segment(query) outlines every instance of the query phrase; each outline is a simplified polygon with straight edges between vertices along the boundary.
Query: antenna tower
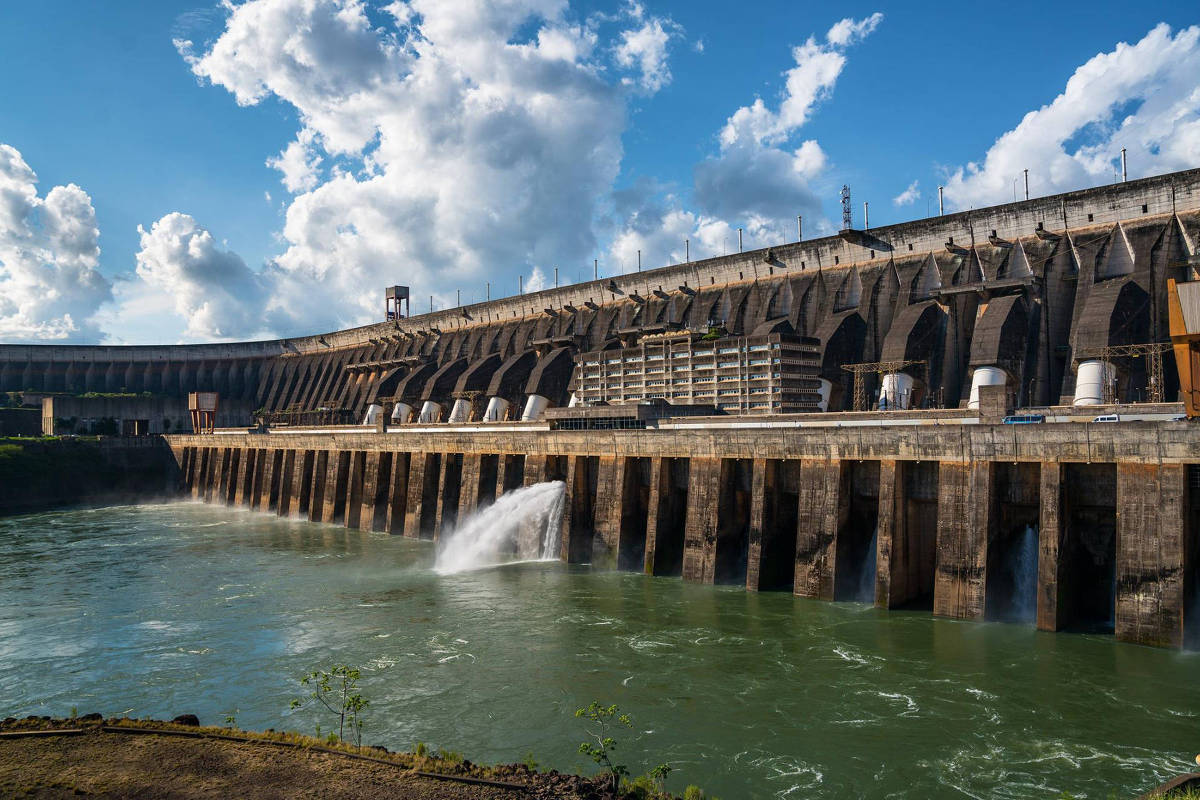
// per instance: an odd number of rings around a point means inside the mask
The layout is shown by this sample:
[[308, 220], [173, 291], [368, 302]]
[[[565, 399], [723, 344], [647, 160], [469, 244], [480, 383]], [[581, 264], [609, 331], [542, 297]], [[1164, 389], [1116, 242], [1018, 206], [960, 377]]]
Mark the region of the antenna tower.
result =
[[843, 229], [850, 229], [852, 225], [851, 197], [849, 185], [844, 185], [841, 191], [840, 195], [842, 203], [842, 207]]

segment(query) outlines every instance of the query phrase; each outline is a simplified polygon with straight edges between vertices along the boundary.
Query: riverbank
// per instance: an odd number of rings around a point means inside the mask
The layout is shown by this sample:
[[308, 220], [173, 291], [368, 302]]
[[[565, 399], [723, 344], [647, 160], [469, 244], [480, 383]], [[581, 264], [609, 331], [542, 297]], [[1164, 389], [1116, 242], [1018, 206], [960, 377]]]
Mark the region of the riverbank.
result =
[[[74, 719], [32, 718], [0, 721], [0, 796], [50, 798], [81, 796], [159, 798], [241, 797], [246, 798], [352, 798], [403, 797], [410, 800], [511, 800], [518, 798], [577, 800], [601, 800], [609, 797], [603, 779], [539, 771], [523, 764], [479, 766], [453, 753], [392, 753], [383, 748], [329, 744], [309, 737], [271, 731], [259, 733], [223, 728], [89, 715]], [[622, 800], [642, 797], [628, 793]]]
[[179, 470], [160, 436], [149, 437], [0, 437], [0, 517], [45, 510], [60, 510], [73, 507], [141, 503], [179, 497]]

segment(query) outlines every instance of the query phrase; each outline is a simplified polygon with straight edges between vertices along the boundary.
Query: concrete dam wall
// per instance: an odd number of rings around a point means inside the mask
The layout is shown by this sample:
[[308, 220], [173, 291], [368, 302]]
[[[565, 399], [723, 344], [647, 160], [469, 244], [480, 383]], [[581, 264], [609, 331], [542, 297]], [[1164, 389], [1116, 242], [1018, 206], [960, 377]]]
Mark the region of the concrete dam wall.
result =
[[[1200, 429], [1185, 422], [1105, 424], [988, 425], [948, 424], [731, 430], [555, 431], [516, 428], [492, 433], [308, 433], [169, 437], [187, 491], [197, 498], [289, 516], [437, 541], [467, 515], [517, 487], [558, 479], [567, 485], [560, 554], [568, 562], [681, 577], [686, 581], [745, 585], [746, 590], [783, 590], [822, 600], [864, 599], [882, 608], [925, 608], [940, 616], [971, 620], [1008, 619], [1015, 601], [1026, 601], [1040, 630], [1111, 630], [1123, 641], [1178, 648], [1198, 632], [1197, 564], [1200, 554]], [[1034, 546], [1026, 598], [1012, 567], [1029, 541]]]
[[323, 334], [262, 342], [150, 347], [0, 345], [0, 392], [140, 394], [178, 398], [191, 391], [219, 392], [225, 409], [252, 409], [265, 424], [205, 436], [167, 435], [185, 490], [206, 500], [418, 538], [439, 539], [467, 514], [518, 487], [560, 479], [566, 486], [560, 557], [573, 562], [832, 600], [861, 600], [886, 608], [918, 607], [952, 619], [1022, 619], [1045, 629], [1111, 630], [1124, 641], [1175, 648], [1196, 640], [1200, 626], [1197, 567], [1200, 562], [1200, 426], [1177, 420], [1181, 379], [1169, 354], [1168, 283], [1200, 278], [1200, 169], [1151, 178], [628, 274]]
[[[534, 396], [542, 406], [566, 406], [583, 378], [578, 366], [583, 353], [642, 348], [675, 330], [746, 337], [784, 332], [816, 341], [814, 378], [830, 411], [869, 407], [879, 399], [888, 370], [864, 370], [858, 399], [848, 365], [889, 363], [896, 380], [912, 388], [912, 406], [956, 408], [970, 403], [981, 385], [1004, 385], [1015, 405], [1050, 405], [1103, 391], [1112, 401], [1175, 400], [1180, 382], [1169, 359], [1161, 378], [1149, 373], [1146, 358], [1103, 354], [1106, 347], [1167, 341], [1166, 280], [1191, 278], [1200, 232], [1200, 169], [1065, 194], [655, 269], [325, 334], [253, 343], [146, 347], [0, 345], [0, 391], [69, 392], [147, 392], [172, 396], [204, 390], [277, 415], [339, 411], [338, 421], [361, 421], [371, 403], [387, 397], [406, 410], [397, 422], [415, 421], [423, 409], [444, 422], [459, 400], [461, 418], [482, 420], [493, 397], [516, 418]], [[707, 401], [723, 408], [719, 393], [673, 392], [670, 383], [656, 383], [630, 395], [609, 376], [591, 396], [615, 399], [662, 397], [678, 403]]]

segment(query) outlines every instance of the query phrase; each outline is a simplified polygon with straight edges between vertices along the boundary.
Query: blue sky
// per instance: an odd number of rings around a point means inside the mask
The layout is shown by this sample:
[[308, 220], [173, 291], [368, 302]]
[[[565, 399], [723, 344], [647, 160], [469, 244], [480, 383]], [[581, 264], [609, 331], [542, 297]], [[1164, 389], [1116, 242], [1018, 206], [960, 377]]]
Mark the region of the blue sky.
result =
[[[945, 183], [954, 208], [1012, 200], [1012, 178], [1028, 165], [1034, 195], [1107, 181], [1120, 146], [1129, 146], [1132, 176], [1200, 165], [1198, 8], [1182, 3], [841, 4], [512, 0], [504, 12], [466, 0], [388, 2], [367, 0], [255, 0], [234, 10], [211, 3], [44, 1], [6, 5], [0, 30], [0, 147], [0, 195], [21, 199], [0, 222], [0, 341], [197, 341], [310, 332], [369, 321], [378, 315], [384, 284], [406, 282], [439, 304], [479, 297], [490, 280], [494, 296], [515, 292], [518, 273], [535, 285], [558, 264], [565, 277], [587, 277], [594, 257], [606, 274], [631, 269], [636, 248], [648, 267], [672, 262], [690, 237], [693, 258], [720, 253], [740, 225], [755, 246], [793, 236], [798, 212], [812, 236], [839, 220], [837, 191], [851, 184], [857, 225], [869, 199], [872, 226], [936, 214], [936, 186]], [[293, 142], [299, 168], [282, 185], [283, 170], [267, 164]], [[917, 199], [896, 204], [915, 180]]]

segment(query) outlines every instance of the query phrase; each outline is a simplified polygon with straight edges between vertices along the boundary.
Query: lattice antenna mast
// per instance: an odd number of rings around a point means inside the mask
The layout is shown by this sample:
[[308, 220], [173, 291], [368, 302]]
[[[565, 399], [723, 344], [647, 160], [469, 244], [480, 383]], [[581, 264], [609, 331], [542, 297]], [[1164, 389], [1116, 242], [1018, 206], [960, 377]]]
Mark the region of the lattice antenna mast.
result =
[[844, 185], [841, 191], [840, 195], [842, 203], [843, 230], [852, 228], [852, 213], [850, 189], [848, 185]]

